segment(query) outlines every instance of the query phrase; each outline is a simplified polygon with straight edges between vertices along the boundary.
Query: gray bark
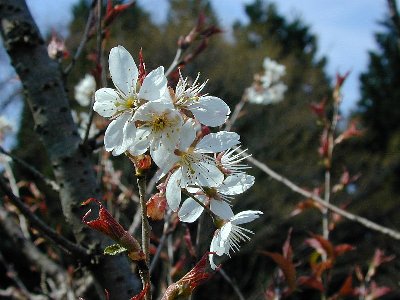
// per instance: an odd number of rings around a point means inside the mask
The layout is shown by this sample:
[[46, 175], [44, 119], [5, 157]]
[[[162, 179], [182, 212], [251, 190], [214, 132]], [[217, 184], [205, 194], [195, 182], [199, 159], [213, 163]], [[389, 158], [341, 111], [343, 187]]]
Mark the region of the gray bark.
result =
[[[4, 44], [13, 65], [21, 80], [26, 97], [34, 118], [35, 129], [47, 150], [53, 169], [56, 180], [60, 187], [60, 197], [64, 215], [66, 220], [70, 225], [78, 243], [92, 250], [100, 250], [110, 241], [83, 225], [81, 221], [82, 216], [89, 209], [85, 207], [80, 207], [80, 203], [90, 197], [98, 197], [100, 190], [96, 182], [93, 165], [88, 154], [80, 146], [81, 141], [71, 115], [69, 104], [58, 63], [50, 59], [47, 53], [47, 48], [29, 11], [24, 0], [0, 0], [0, 29]], [[128, 260], [122, 256], [115, 257], [101, 257], [100, 262], [91, 262], [88, 266], [92, 271], [94, 277], [101, 287], [109, 291], [111, 299], [127, 299], [140, 289], [140, 281], [132, 274]]]

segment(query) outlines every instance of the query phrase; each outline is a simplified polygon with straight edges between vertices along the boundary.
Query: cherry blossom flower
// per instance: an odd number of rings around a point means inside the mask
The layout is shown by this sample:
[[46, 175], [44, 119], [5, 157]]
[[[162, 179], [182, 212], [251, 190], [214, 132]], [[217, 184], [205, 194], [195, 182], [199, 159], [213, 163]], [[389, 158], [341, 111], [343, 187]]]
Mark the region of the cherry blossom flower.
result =
[[280, 82], [280, 78], [285, 75], [285, 66], [281, 65], [274, 61], [269, 58], [265, 58], [263, 63], [264, 71], [262, 74], [256, 74], [255, 79], [253, 85], [246, 90], [247, 96], [248, 101], [252, 103], [265, 105], [279, 102], [283, 100], [283, 96], [287, 89], [287, 87], [284, 83]]
[[252, 155], [246, 154], [247, 149], [243, 150], [242, 151], [239, 147], [235, 147], [227, 150], [218, 154], [216, 158], [218, 166], [219, 166], [223, 173], [228, 175], [231, 174], [240, 174], [244, 173], [244, 170], [252, 168], [242, 161]]
[[151, 154], [162, 145], [167, 149], [173, 152], [178, 142], [180, 130], [182, 126], [183, 122], [181, 115], [174, 107], [171, 103], [167, 103], [155, 101], [144, 104], [139, 108], [138, 108], [134, 116], [134, 121], [138, 124], [136, 134], [136, 138], [134, 144], [127, 150], [133, 155], [139, 155], [144, 153], [150, 146], [150, 152]]
[[137, 108], [148, 101], [155, 101], [161, 99], [161, 96], [167, 92], [167, 80], [164, 74], [164, 68], [161, 66], [149, 73], [144, 79], [141, 86], [138, 81], [139, 73], [138, 69], [132, 57], [124, 47], [119, 46], [111, 49], [109, 57], [109, 68], [112, 80], [117, 89], [107, 88], [103, 88], [96, 91], [95, 96], [95, 101], [93, 109], [102, 116], [108, 118], [112, 119], [105, 133], [104, 143], [107, 151], [112, 151], [113, 155], [118, 155], [124, 152], [132, 145], [135, 140], [136, 132], [136, 127], [133, 119], [133, 115]]
[[[180, 73], [180, 77], [174, 93], [172, 92], [172, 101], [177, 108], [183, 110], [190, 111], [199, 122], [205, 125], [213, 127], [219, 126], [225, 123], [230, 113], [230, 107], [221, 99], [214, 96], [202, 95], [200, 94], [207, 82], [207, 80], [201, 84], [198, 83], [200, 73], [190, 87], [188, 83], [188, 78], [184, 79]], [[171, 97], [168, 93], [167, 97]]]
[[178, 209], [181, 200], [180, 189], [190, 186], [217, 187], [224, 181], [224, 175], [217, 166], [215, 160], [207, 153], [217, 153], [226, 150], [239, 143], [239, 135], [233, 132], [221, 131], [217, 133], [211, 133], [203, 137], [199, 142], [195, 143], [196, 136], [196, 132], [193, 128], [194, 125], [192, 121], [188, 121], [182, 127], [178, 146], [174, 153], [170, 153], [166, 148], [162, 146], [156, 151], [154, 151], [153, 159], [165, 175], [175, 164], [179, 167], [171, 176], [168, 181], [166, 192], [167, 201], [171, 209], [175, 211]]
[[[203, 191], [197, 191], [196, 198], [205, 204], [209, 201], [210, 210], [219, 217], [223, 219], [229, 219], [233, 214], [230, 204], [233, 195], [241, 194], [251, 187], [254, 183], [254, 177], [244, 173], [239, 174], [235, 174], [227, 177], [218, 187], [210, 188], [204, 188]], [[188, 198], [183, 203], [179, 210], [178, 215], [181, 221], [190, 223], [196, 221], [203, 211], [204, 209], [201, 205], [192, 198]]]
[[90, 104], [92, 97], [95, 92], [96, 88], [96, 83], [95, 79], [92, 75], [88, 74], [86, 74], [84, 78], [81, 80], [79, 82], [75, 87], [75, 98], [78, 103], [82, 106], [87, 106]]
[[53, 31], [51, 40], [49, 43], [47, 48], [48, 54], [51, 59], [59, 59], [66, 58], [70, 55], [69, 54], [68, 50], [67, 50], [63, 39], [59, 38], [55, 32], [54, 33]]
[[[215, 252], [216, 255], [221, 256], [225, 254], [229, 256], [231, 250], [234, 252], [238, 251], [240, 246], [239, 244], [242, 242], [251, 240], [248, 234], [254, 234], [252, 231], [237, 225], [251, 222], [259, 217], [263, 213], [260, 211], [247, 210], [231, 216], [229, 219], [225, 220], [223, 225], [221, 228], [217, 229], [211, 242], [210, 248], [210, 252]], [[214, 255], [210, 255], [209, 258], [212, 269], [216, 269], [216, 265], [213, 260]]]

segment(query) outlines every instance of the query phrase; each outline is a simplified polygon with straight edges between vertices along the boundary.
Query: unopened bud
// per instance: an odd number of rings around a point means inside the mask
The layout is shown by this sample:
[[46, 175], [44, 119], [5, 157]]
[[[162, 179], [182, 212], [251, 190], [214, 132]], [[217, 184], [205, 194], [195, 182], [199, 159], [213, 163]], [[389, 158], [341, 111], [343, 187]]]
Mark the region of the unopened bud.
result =
[[151, 169], [150, 168], [152, 163], [151, 156], [146, 154], [139, 155], [137, 156], [133, 156], [128, 153], [129, 154], [127, 154], [129, 158], [134, 164], [136, 170], [136, 174], [137, 176], [141, 176], [145, 170]]
[[158, 193], [154, 195], [147, 201], [146, 205], [147, 209], [147, 216], [153, 220], [162, 220], [164, 217], [167, 202], [166, 199], [165, 194], [159, 193]]

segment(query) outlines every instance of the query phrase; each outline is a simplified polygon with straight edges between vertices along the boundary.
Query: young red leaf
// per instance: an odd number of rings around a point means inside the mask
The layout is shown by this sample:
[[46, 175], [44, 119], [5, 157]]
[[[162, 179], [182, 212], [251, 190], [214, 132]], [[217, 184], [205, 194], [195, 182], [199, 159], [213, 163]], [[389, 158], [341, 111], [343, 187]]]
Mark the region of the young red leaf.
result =
[[147, 283], [141, 292], [135, 296], [134, 296], [129, 300], [141, 300], [145, 299], [145, 297], [148, 291], [149, 291], [150, 285]]
[[266, 251], [262, 251], [261, 253], [270, 257], [279, 267], [282, 271], [284, 275], [288, 285], [289, 289], [289, 294], [295, 290], [296, 286], [296, 272], [295, 267], [292, 261], [286, 258], [282, 255], [278, 253], [275, 253]]
[[293, 251], [290, 243], [291, 239], [292, 229], [291, 227], [288, 232], [287, 238], [283, 246], [282, 252], [283, 250], [283, 255], [287, 260], [292, 261], [293, 259]]
[[322, 255], [326, 255], [329, 258], [334, 258], [334, 248], [330, 241], [326, 240], [322, 236], [318, 235], [311, 235], [314, 237], [309, 239], [305, 240], [305, 243], [316, 250], [316, 251]]
[[352, 284], [352, 274], [349, 274], [341, 287], [338, 293], [341, 296], [350, 296], [354, 294], [354, 290]]
[[349, 244], [341, 244], [334, 247], [334, 249], [335, 257], [339, 256], [345, 253], [346, 252], [351, 251], [355, 249], [355, 247]]
[[302, 276], [298, 278], [298, 284], [304, 286], [324, 292], [324, 287], [322, 282], [318, 279], [314, 277], [308, 276]]

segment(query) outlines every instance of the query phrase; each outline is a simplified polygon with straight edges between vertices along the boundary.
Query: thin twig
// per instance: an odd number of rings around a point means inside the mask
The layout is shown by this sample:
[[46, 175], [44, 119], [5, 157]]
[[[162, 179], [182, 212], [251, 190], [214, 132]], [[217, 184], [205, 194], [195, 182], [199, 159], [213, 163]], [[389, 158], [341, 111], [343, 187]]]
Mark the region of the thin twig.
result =
[[182, 189], [182, 192], [193, 199], [194, 200], [208, 212], [213, 219], [215, 219], [217, 217], [205, 204], [195, 197], [195, 195], [191, 193], [184, 189]]
[[39, 230], [43, 235], [55, 244], [65, 251], [82, 260], [86, 260], [89, 259], [88, 251], [84, 248], [66, 239], [58, 233], [48, 226], [39, 218], [25, 205], [21, 199], [14, 195], [10, 189], [6, 184], [3, 178], [0, 177], [0, 189], [7, 195], [10, 200], [30, 222], [32, 226]]
[[[146, 179], [145, 175], [137, 176], [137, 183], [139, 191], [140, 207], [141, 216], [142, 224], [142, 249], [145, 255], [145, 260], [147, 267], [146, 269], [142, 269], [140, 272], [141, 278], [142, 276], [143, 287], [150, 283], [150, 273], [148, 268], [150, 260], [150, 233], [151, 229], [148, 221], [147, 214], [147, 210], [145, 197], [146, 193]], [[151, 291], [146, 293], [146, 300], [151, 300]]]
[[152, 271], [153, 272], [161, 253], [165, 243], [166, 239], [171, 232], [170, 227], [169, 229], [171, 216], [170, 210], [165, 216], [165, 221], [162, 235], [160, 239], [158, 247], [150, 265], [149, 271], [151, 275]]
[[219, 268], [218, 271], [226, 282], [231, 286], [240, 300], [245, 300], [245, 298], [241, 292], [239, 288], [222, 268]]
[[142, 216], [140, 208], [139, 210], [138, 208], [135, 214], [132, 222], [128, 230], [128, 231], [131, 235], [135, 235], [135, 233], [137, 229], [141, 223], [141, 216]]
[[244, 106], [247, 101], [247, 90], [245, 90], [240, 101], [236, 104], [234, 111], [231, 116], [227, 121], [224, 130], [229, 131], [231, 130], [235, 122], [237, 121], [238, 117]]
[[13, 159], [13, 161], [14, 161], [19, 164], [23, 167], [28, 170], [36, 177], [41, 180], [55, 191], [59, 192], [59, 185], [54, 181], [48, 178], [43, 174], [31, 165], [23, 160], [10, 153], [0, 146], [0, 152], [9, 157]]
[[[379, 232], [392, 238], [400, 241], [400, 232], [383, 226], [378, 224], [363, 217], [355, 215], [344, 210], [334, 205], [327, 203], [321, 198], [317, 195], [301, 188], [288, 179], [277, 173], [271, 169], [265, 164], [259, 161], [253, 157], [247, 157], [246, 159], [255, 166], [267, 174], [274, 179], [282, 183], [288, 187], [293, 191], [305, 197], [313, 200], [324, 207], [325, 207], [343, 217], [347, 219], [358, 223], [369, 229]], [[243, 150], [238, 149], [239, 152]]]
[[178, 48], [173, 61], [166, 72], [165, 71], [165, 75], [166, 77], [170, 75], [175, 68], [179, 65], [181, 56], [183, 53], [182, 49], [180, 47]]
[[93, 104], [94, 106], [94, 95], [92, 95], [89, 107], [90, 107], [89, 115], [89, 119], [87, 123], [87, 128], [86, 126], [84, 138], [82, 142], [83, 145], [85, 145], [87, 144], [89, 140], [89, 136], [92, 123], [93, 123], [94, 115]]
[[89, 35], [89, 31], [91, 27], [93, 19], [94, 14], [93, 11], [93, 5], [92, 3], [86, 23], [84, 31], [79, 45], [69, 65], [65, 68], [64, 73], [64, 75], [67, 75], [72, 69], [82, 52], [88, 40]]

